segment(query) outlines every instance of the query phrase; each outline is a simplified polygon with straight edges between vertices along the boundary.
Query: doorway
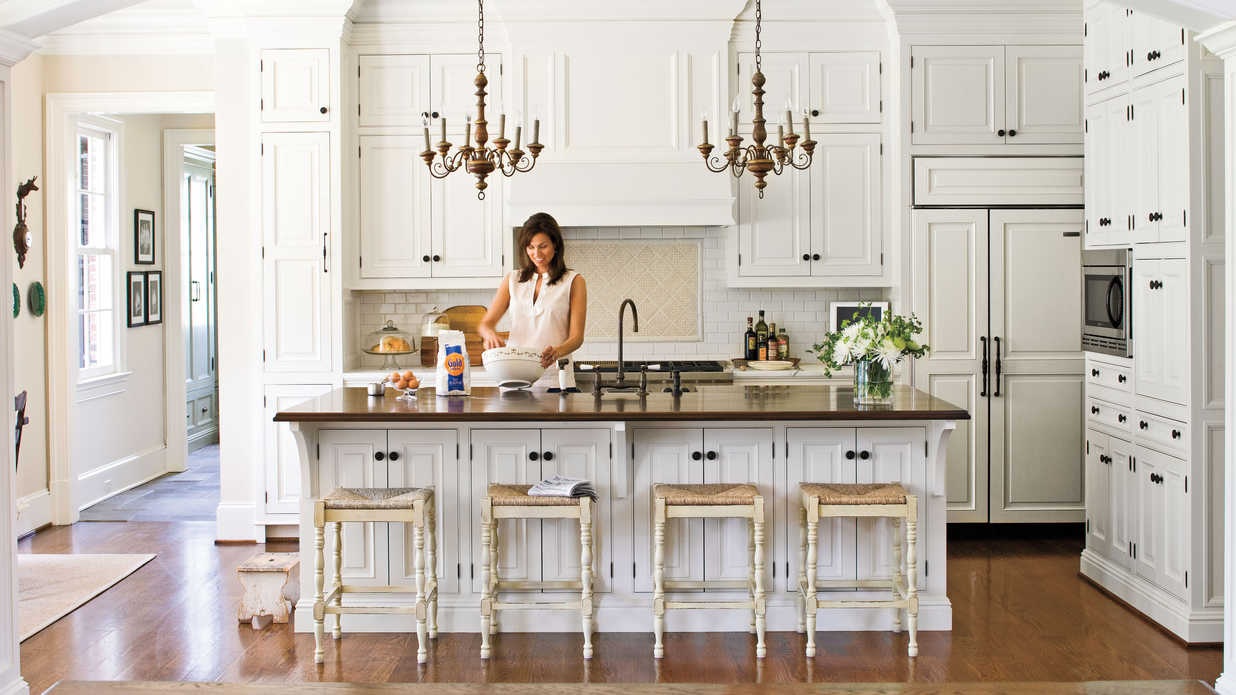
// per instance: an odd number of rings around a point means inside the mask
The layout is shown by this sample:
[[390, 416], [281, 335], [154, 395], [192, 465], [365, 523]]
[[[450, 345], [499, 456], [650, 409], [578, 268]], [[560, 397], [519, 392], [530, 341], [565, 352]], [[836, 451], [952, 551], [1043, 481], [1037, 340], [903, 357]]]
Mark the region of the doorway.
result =
[[[215, 282], [216, 259], [215, 174], [213, 146], [185, 145], [179, 179], [182, 276], [183, 345], [185, 354], [185, 393], [187, 450], [192, 464], [195, 451], [218, 443], [217, 392], [217, 316]], [[217, 447], [213, 448], [217, 468]]]

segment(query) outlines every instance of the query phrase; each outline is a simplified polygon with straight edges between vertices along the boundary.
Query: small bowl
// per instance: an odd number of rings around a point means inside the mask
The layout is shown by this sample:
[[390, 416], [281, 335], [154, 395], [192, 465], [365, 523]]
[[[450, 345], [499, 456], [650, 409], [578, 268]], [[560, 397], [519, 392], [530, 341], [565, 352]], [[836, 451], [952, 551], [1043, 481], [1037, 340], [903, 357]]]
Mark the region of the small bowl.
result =
[[482, 362], [487, 372], [492, 374], [499, 387], [508, 388], [528, 388], [542, 376], [545, 370], [540, 363], [540, 351], [530, 348], [506, 346], [485, 350], [482, 354]]

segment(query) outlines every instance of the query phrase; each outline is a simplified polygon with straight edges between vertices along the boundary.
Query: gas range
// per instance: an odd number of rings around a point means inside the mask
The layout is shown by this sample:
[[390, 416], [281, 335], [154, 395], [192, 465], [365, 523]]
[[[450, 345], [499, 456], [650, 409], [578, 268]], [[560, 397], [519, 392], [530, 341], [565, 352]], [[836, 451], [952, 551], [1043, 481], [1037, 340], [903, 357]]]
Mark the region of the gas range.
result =
[[[728, 363], [714, 360], [658, 360], [637, 361], [623, 360], [624, 379], [631, 382], [638, 381], [642, 365], [647, 365], [649, 381], [669, 381], [674, 371], [680, 372], [682, 380], [686, 381], [720, 383], [732, 383], [733, 375]], [[575, 362], [576, 379], [600, 372], [608, 377], [617, 372], [617, 360], [582, 360]]]

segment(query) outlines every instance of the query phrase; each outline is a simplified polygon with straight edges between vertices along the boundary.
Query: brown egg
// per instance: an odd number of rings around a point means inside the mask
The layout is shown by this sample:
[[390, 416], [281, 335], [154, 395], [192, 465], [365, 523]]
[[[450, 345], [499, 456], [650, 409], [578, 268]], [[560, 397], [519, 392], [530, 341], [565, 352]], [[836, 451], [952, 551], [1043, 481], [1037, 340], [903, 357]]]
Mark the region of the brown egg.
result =
[[411, 370], [403, 371], [402, 378], [405, 381], [409, 381], [415, 378], [414, 374]]
[[418, 379], [414, 375], [413, 378], [407, 381], [408, 388], [418, 388], [420, 383]]
[[407, 382], [402, 379], [398, 379], [394, 384], [396, 388], [401, 389], [407, 389]]
[[388, 375], [387, 380], [391, 382], [396, 382], [400, 380], [401, 376], [399, 372], [395, 371]]

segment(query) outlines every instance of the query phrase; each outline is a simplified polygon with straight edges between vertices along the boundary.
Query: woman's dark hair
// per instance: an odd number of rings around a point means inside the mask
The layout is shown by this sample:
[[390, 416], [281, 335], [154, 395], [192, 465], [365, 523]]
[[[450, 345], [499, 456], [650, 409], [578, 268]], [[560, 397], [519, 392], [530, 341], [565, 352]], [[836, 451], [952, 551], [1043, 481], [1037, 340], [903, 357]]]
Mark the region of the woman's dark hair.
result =
[[517, 243], [521, 260], [518, 279], [521, 283], [529, 280], [536, 273], [536, 267], [525, 251], [535, 235], [542, 233], [548, 236], [555, 250], [554, 256], [550, 263], [548, 284], [552, 285], [558, 282], [567, 271], [565, 260], [564, 243], [561, 230], [555, 219], [546, 212], [538, 212], [529, 217], [521, 227]]

